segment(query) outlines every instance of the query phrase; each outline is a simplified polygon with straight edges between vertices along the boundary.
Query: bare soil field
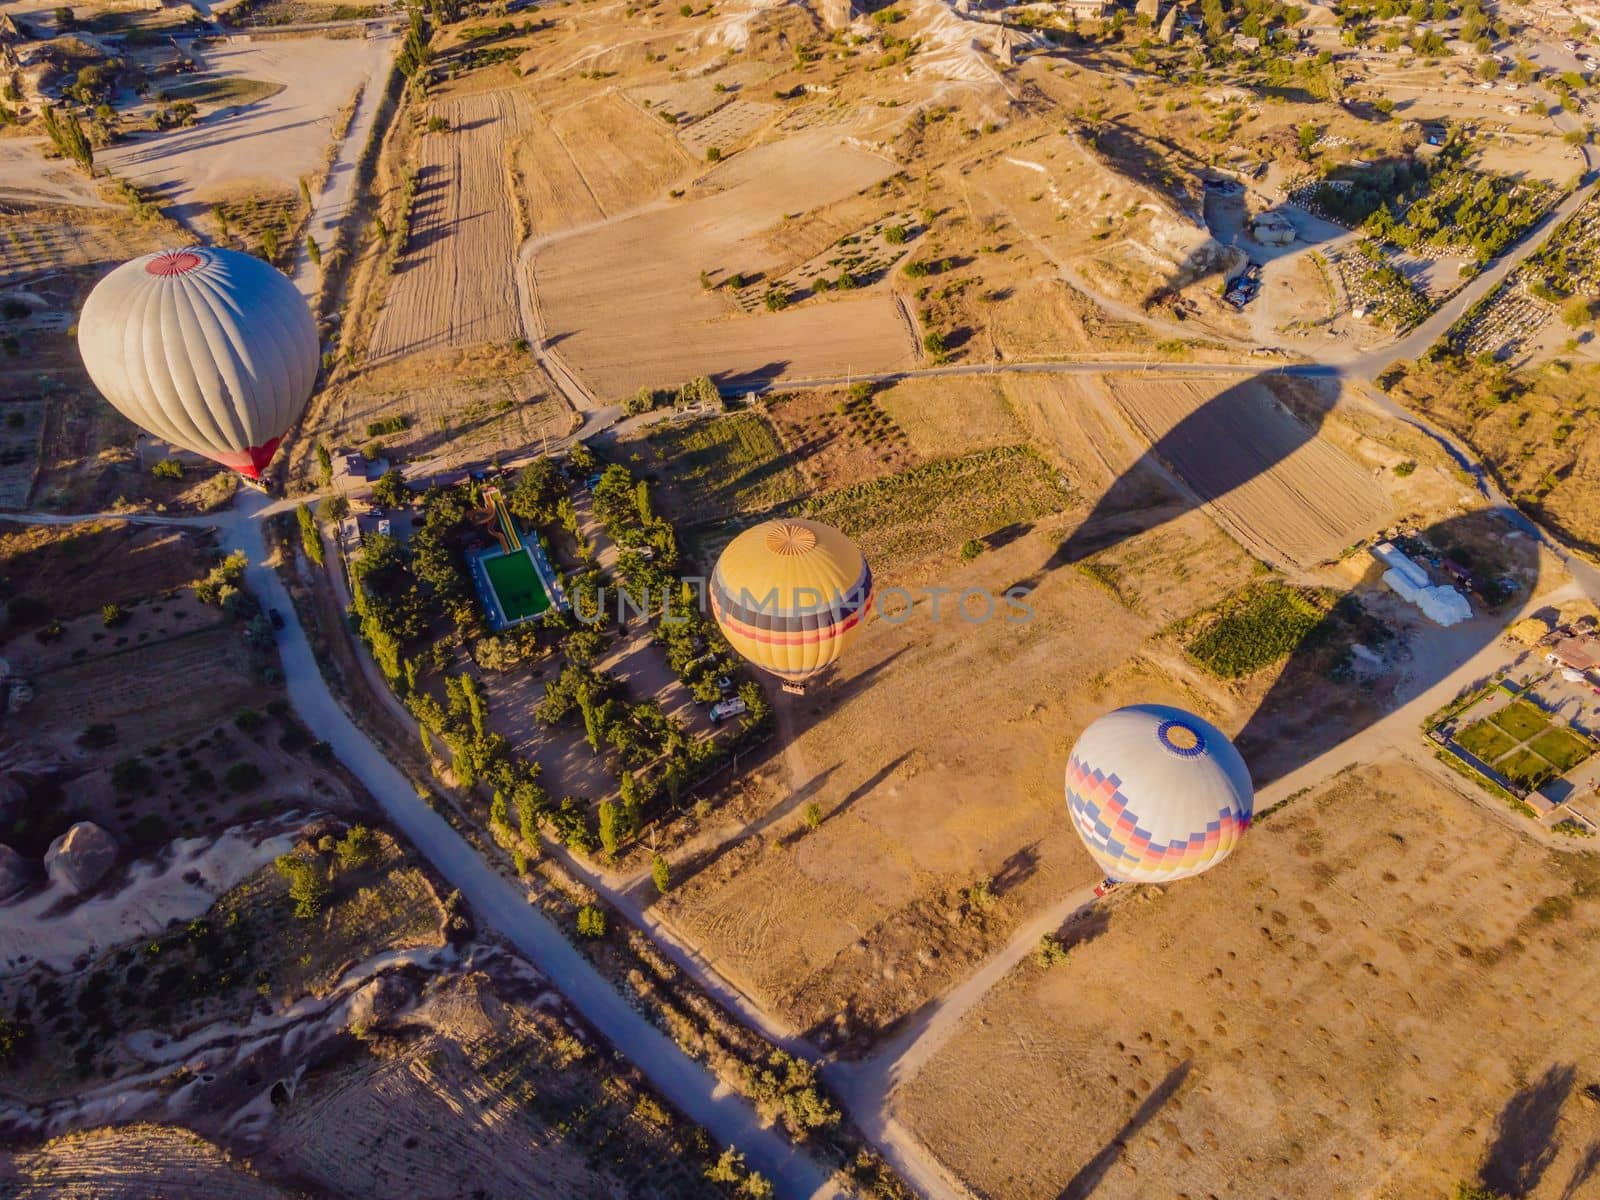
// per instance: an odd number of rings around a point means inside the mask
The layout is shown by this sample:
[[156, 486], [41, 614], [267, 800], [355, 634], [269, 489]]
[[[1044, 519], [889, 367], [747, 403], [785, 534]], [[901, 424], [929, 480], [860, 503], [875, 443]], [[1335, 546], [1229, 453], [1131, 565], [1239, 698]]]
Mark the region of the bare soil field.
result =
[[215, 626], [122, 650], [114, 664], [99, 661], [64, 667], [34, 681], [38, 693], [19, 723], [38, 736], [49, 732], [65, 739], [75, 737], [94, 724], [115, 724], [132, 743], [148, 740], [159, 730], [199, 724], [246, 701], [256, 684], [246, 648], [232, 630]]
[[154, 192], [162, 206], [181, 218], [196, 217], [214, 199], [229, 198], [244, 190], [281, 188], [283, 182], [313, 175], [323, 167], [331, 150], [337, 116], [351, 105], [360, 86], [375, 86], [395, 45], [388, 39], [309, 37], [267, 39], [229, 38], [224, 44], [195, 52], [205, 74], [221, 79], [255, 80], [282, 85], [282, 90], [239, 107], [217, 109], [190, 128], [144, 135], [108, 148], [96, 156], [117, 175]]
[[916, 361], [909, 331], [892, 298], [881, 291], [759, 316], [729, 319], [726, 301], [698, 284], [701, 273], [756, 275], [782, 266], [763, 246], [761, 236], [791, 214], [839, 201], [891, 174], [892, 165], [871, 154], [845, 146], [834, 135], [810, 132], [740, 154], [706, 175], [685, 203], [652, 210], [543, 243], [533, 259], [533, 275], [546, 332], [565, 361], [603, 398], [619, 397], [641, 386], [663, 386], [709, 372], [724, 380], [756, 380], [886, 369]]
[[[1174, 673], [1152, 669], [1140, 650], [1156, 628], [1077, 570], [1046, 573], [1027, 596], [1028, 617], [999, 603], [987, 623], [969, 622], [956, 613], [957, 596], [945, 596], [937, 620], [925, 594], [904, 622], [873, 618], [832, 679], [802, 700], [777, 697], [786, 748], [746, 785], [750, 835], [718, 852], [673, 867], [678, 882], [659, 907], [722, 972], [824, 1043], [858, 1049], [967, 973], [1019, 923], [1053, 898], [1093, 881], [1097, 873], [1061, 814], [1060, 777], [1067, 748], [1079, 730], [1108, 706], [1158, 698], [1206, 710], [1211, 703]], [[953, 557], [939, 560], [940, 586], [1000, 591], [1034, 573], [1084, 508], [1070, 516], [1041, 519], [1038, 528], [962, 564]], [[973, 901], [967, 890], [987, 877], [994, 901]], [[808, 833], [800, 810], [816, 802], [822, 824]]]
[[422, 135], [411, 164], [418, 180], [407, 252], [396, 265], [396, 277], [389, 288], [368, 350], [375, 363], [439, 347], [511, 342], [523, 335], [513, 272], [517, 247], [517, 228], [507, 179], [504, 146], [518, 138], [532, 118], [532, 103], [517, 89], [438, 97], [430, 110], [450, 123], [450, 130]]
[[[45, 604], [48, 615], [62, 620], [97, 610], [106, 603], [122, 603], [171, 591], [203, 575], [211, 556], [207, 536], [179, 528], [134, 525], [120, 522], [93, 522], [64, 526], [17, 525], [0, 520], [0, 570], [6, 581], [8, 599], [22, 594]], [[38, 622], [21, 622], [14, 612], [8, 627], [8, 637]]]
[[525, 226], [539, 237], [618, 215], [663, 197], [669, 188], [685, 180], [690, 163], [662, 122], [654, 121], [612, 91], [556, 108], [548, 104], [530, 123], [528, 131], [514, 146], [512, 159]]
[[106, 207], [107, 203], [79, 169], [64, 159], [45, 157], [46, 140], [42, 138], [17, 137], [0, 140], [0, 200], [9, 205]]
[[670, 1198], [705, 1195], [701, 1164], [684, 1128], [632, 1076], [564, 1018], [559, 999], [538, 979], [502, 961], [496, 984], [479, 972], [432, 984], [419, 1007], [406, 1015], [406, 1030], [377, 1053], [358, 1049], [317, 1074], [271, 1134], [257, 1163], [339, 1197], [384, 1194], [443, 1200], [460, 1195], [462, 1182], [470, 1180], [474, 1194], [499, 1200], [535, 1194], [569, 1196], [654, 1195]]
[[1172, 1196], [1443, 1195], [1464, 1180], [1507, 1194], [1549, 1198], [1588, 1194], [1600, 1121], [1579, 1096], [1597, 1049], [1593, 1030], [1526, 1020], [1523, 1014], [1574, 1005], [1596, 985], [1592, 960], [1573, 951], [1600, 935], [1593, 856], [1549, 853], [1411, 765], [1393, 763], [1356, 770], [1255, 827], [1237, 855], [1203, 878], [1116, 898], [1108, 917], [1054, 967], [1024, 964], [968, 1016], [962, 1030], [896, 1098], [896, 1112], [970, 1187], [999, 1198], [1141, 1195], [1154, 1184]]
[[726, 154], [757, 130], [772, 120], [781, 110], [777, 105], [739, 98], [682, 128], [679, 135], [680, 141], [698, 158], [704, 158], [713, 147]]
[[138, 1195], [159, 1196], [176, 1200], [280, 1200], [292, 1194], [260, 1179], [225, 1151], [189, 1130], [177, 1127], [142, 1124], [94, 1130], [55, 1138], [34, 1150], [0, 1151], [0, 1187], [17, 1200], [46, 1200], [69, 1195], [82, 1200], [111, 1200]]
[[904, 431], [890, 414], [885, 402], [890, 393], [879, 391], [866, 401], [854, 401], [842, 390], [809, 390], [778, 399], [768, 406], [768, 414], [789, 459], [806, 479], [812, 494], [886, 477], [921, 460]]
[[1152, 445], [1154, 456], [1179, 474], [1227, 529], [1246, 547], [1268, 562], [1309, 566], [1335, 557], [1346, 547], [1375, 528], [1390, 512], [1388, 501], [1377, 484], [1346, 455], [1323, 440], [1284, 407], [1264, 383], [1256, 381], [1155, 380], [1109, 376], [1106, 384], [1126, 415]]

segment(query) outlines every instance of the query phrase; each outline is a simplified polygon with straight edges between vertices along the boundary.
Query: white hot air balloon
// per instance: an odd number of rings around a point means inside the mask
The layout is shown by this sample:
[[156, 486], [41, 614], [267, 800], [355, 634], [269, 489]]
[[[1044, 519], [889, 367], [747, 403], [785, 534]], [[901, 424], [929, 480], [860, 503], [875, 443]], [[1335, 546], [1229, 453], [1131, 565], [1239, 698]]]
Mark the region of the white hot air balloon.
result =
[[1214, 725], [1182, 709], [1161, 705], [1138, 705], [1115, 710], [1092, 723], [1073, 746], [1066, 776], [1066, 796], [1073, 825], [1090, 853], [1111, 881], [1163, 883], [1200, 873], [1228, 857], [1251, 821], [1254, 791], [1246, 764], [1229, 739]]
[[110, 404], [141, 428], [173, 445], [193, 451], [255, 479], [271, 459], [283, 435], [301, 415], [315, 383], [321, 353], [315, 322], [306, 301], [283, 274], [254, 256], [220, 248], [194, 247], [152, 253], [119, 266], [97, 284], [85, 303], [78, 325], [79, 351], [92, 381]]

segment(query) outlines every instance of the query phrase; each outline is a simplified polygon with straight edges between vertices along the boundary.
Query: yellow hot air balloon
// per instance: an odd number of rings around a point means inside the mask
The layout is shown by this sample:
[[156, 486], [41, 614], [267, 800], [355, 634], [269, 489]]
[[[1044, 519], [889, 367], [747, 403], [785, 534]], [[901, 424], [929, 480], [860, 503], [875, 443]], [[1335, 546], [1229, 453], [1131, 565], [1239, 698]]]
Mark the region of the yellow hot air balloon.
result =
[[764, 522], [740, 534], [721, 552], [708, 589], [713, 614], [732, 647], [749, 662], [795, 685], [817, 674], [839, 658], [867, 615], [872, 593], [871, 571], [859, 550], [842, 532], [817, 522], [788, 518]]

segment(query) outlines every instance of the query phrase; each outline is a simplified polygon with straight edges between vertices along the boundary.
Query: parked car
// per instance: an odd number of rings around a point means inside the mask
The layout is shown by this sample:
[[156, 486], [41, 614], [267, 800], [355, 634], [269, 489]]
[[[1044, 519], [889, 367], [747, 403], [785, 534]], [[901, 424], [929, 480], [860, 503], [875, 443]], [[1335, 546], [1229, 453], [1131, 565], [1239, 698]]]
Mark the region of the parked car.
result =
[[710, 711], [710, 718], [714, 724], [719, 723], [723, 720], [745, 714], [748, 710], [746, 703], [738, 697], [733, 697], [721, 701], [713, 705]]
[[718, 677], [715, 681], [717, 687], [725, 696], [733, 692], [734, 686], [732, 679], [728, 675], [723, 675]]

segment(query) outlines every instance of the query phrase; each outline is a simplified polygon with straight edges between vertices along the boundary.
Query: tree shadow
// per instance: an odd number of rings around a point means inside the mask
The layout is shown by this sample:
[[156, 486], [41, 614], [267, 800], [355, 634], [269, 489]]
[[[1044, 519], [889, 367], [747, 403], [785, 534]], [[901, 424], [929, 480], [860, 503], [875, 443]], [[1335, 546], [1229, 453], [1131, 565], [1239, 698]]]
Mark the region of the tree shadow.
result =
[[1186, 1060], [1171, 1070], [1102, 1149], [1072, 1177], [1057, 1200], [1083, 1200], [1093, 1194], [1122, 1156], [1130, 1140], [1160, 1112], [1181, 1087], [1191, 1069], [1191, 1063]]
[[1584, 1149], [1561, 1194], [1560, 1200], [1574, 1200], [1580, 1194], [1580, 1190], [1600, 1171], [1600, 1141], [1593, 1141]]
[[1479, 1173], [1479, 1181], [1485, 1187], [1512, 1200], [1531, 1195], [1556, 1157], [1558, 1146], [1557, 1132], [1562, 1108], [1574, 1084], [1575, 1068], [1568, 1064], [1550, 1066], [1539, 1079], [1515, 1092], [1495, 1120], [1495, 1135]]

